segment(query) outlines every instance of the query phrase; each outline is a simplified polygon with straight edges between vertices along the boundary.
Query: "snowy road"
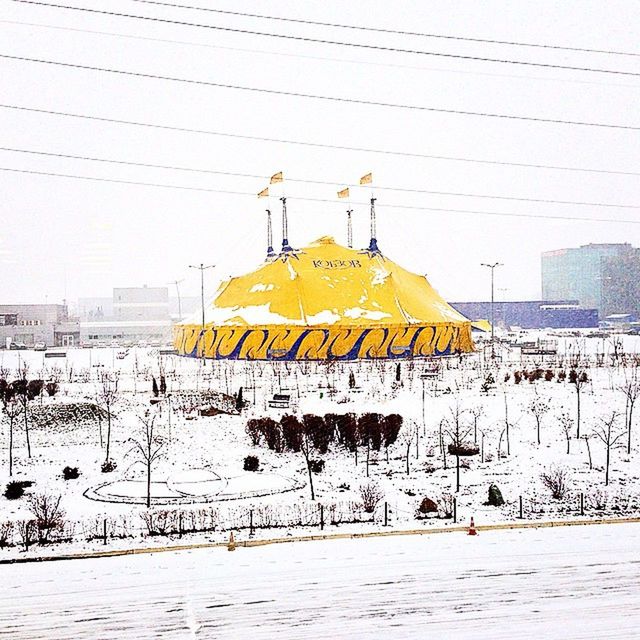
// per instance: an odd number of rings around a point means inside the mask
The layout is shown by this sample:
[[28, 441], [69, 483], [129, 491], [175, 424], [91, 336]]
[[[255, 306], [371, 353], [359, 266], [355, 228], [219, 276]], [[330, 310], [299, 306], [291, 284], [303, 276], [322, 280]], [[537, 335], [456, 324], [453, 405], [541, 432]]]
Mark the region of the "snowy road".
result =
[[531, 638], [640, 638], [640, 525], [620, 525], [486, 532], [475, 538], [459, 533], [437, 535], [314, 542], [239, 549], [233, 553], [215, 549], [102, 559], [65, 561], [0, 567], [0, 637], [19, 639], [181, 639], [198, 638], [233, 639], [312, 638], [463, 638], [468, 639]]

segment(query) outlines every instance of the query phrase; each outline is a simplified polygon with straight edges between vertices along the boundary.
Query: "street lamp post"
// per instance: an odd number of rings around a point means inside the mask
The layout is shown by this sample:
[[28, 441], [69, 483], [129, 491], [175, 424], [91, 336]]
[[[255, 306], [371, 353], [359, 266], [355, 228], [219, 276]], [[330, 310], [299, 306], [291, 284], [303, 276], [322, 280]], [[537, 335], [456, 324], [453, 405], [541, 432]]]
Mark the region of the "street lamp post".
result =
[[202, 349], [202, 354], [203, 362], [205, 357], [204, 350], [204, 343], [205, 321], [204, 294], [204, 271], [211, 268], [215, 267], [215, 265], [209, 265], [205, 266], [202, 262], [200, 265], [189, 265], [189, 268], [192, 268], [200, 270], [201, 276], [201, 299], [202, 315], [201, 338], [203, 341], [201, 349]]
[[181, 305], [181, 299], [180, 295], [179, 284], [183, 282], [185, 280], [183, 279], [179, 280], [176, 280], [169, 283], [175, 285], [177, 294], [178, 304], [178, 314], [179, 320], [182, 320]]
[[490, 310], [491, 320], [490, 318], [491, 326], [491, 358], [495, 359], [494, 327], [494, 271], [496, 267], [503, 266], [502, 263], [496, 262], [492, 264], [486, 263], [481, 263], [481, 266], [488, 267], [491, 271], [491, 303]]

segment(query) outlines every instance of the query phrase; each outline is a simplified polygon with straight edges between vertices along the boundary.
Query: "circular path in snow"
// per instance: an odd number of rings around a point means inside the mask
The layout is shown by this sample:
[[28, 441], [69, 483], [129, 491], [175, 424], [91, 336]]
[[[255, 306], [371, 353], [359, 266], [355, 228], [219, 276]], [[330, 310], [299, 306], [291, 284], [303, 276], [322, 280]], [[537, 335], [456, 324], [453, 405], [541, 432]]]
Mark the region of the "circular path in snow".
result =
[[[248, 472], [229, 478], [225, 478], [209, 470], [195, 469], [178, 474], [164, 481], [151, 483], [151, 504], [156, 505], [187, 504], [261, 497], [295, 490], [305, 485], [293, 479], [271, 473], [255, 472]], [[145, 480], [136, 480], [124, 479], [98, 485], [85, 491], [84, 496], [95, 501], [136, 504], [146, 504], [147, 485]]]

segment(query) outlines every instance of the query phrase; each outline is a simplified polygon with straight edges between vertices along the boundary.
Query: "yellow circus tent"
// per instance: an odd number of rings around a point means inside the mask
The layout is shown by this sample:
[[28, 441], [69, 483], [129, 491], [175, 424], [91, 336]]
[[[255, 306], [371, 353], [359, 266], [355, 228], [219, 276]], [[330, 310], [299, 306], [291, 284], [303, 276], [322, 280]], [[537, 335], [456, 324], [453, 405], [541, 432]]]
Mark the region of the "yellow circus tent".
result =
[[213, 301], [205, 310], [205, 326], [203, 331], [200, 311], [175, 327], [175, 347], [181, 355], [221, 359], [278, 360], [346, 360], [450, 355], [473, 350], [470, 322], [445, 302], [424, 277], [407, 271], [378, 252], [361, 251], [337, 245], [332, 237], [322, 237], [305, 248], [285, 253], [266, 262], [254, 272], [231, 279], [221, 285]]

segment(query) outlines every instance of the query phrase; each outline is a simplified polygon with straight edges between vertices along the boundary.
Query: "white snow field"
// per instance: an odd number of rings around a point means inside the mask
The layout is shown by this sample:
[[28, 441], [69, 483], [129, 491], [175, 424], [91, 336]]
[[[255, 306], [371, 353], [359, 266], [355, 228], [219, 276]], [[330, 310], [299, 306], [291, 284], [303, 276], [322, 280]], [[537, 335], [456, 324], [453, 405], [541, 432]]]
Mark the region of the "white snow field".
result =
[[632, 524], [481, 532], [476, 538], [457, 532], [443, 534], [280, 544], [227, 551], [223, 548], [110, 558], [34, 563], [2, 567], [2, 597], [0, 601], [0, 636], [14, 640], [113, 639], [260, 639], [425, 638], [478, 640], [489, 639], [606, 639], [639, 638], [640, 621], [640, 526]]

